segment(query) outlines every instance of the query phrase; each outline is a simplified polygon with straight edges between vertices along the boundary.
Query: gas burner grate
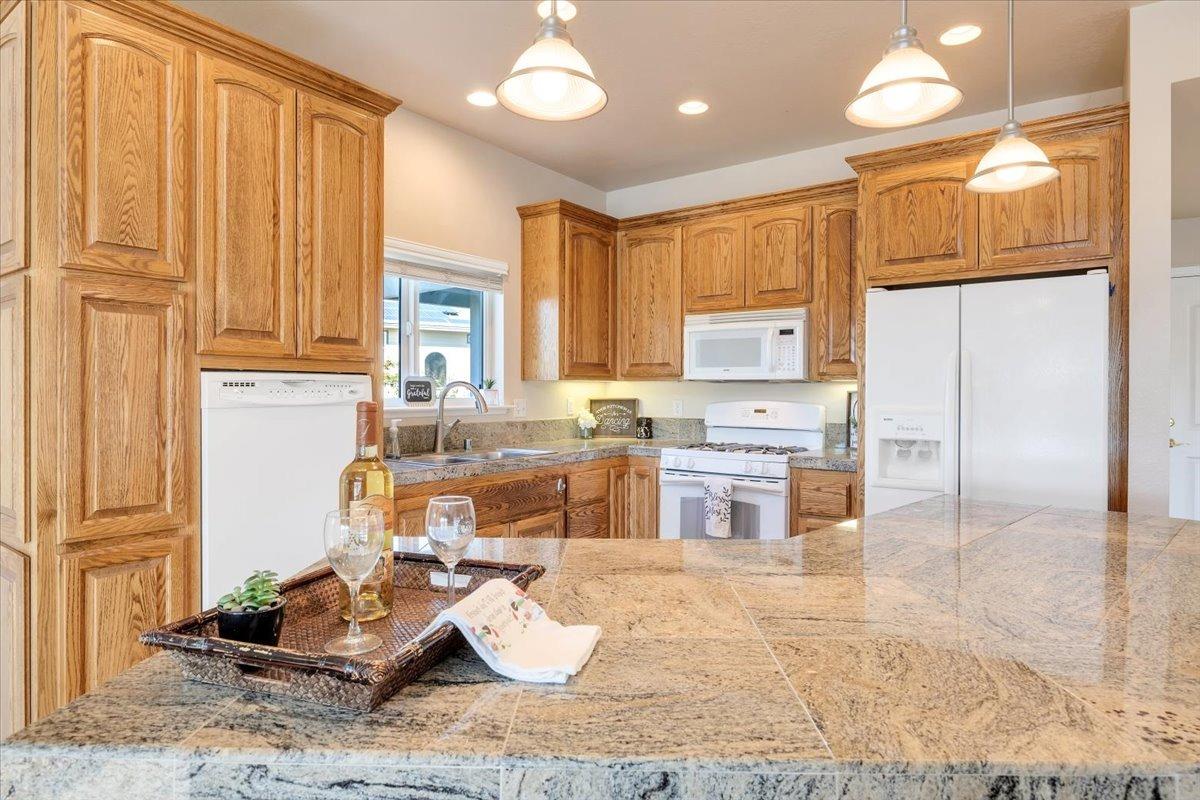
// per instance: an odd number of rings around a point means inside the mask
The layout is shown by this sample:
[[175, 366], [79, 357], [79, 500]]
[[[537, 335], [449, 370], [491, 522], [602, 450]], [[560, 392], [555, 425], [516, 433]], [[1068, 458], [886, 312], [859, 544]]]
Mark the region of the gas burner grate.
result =
[[801, 446], [776, 446], [734, 443], [698, 443], [686, 445], [678, 449], [705, 452], [736, 453], [740, 454], [789, 455], [807, 451], [809, 448]]

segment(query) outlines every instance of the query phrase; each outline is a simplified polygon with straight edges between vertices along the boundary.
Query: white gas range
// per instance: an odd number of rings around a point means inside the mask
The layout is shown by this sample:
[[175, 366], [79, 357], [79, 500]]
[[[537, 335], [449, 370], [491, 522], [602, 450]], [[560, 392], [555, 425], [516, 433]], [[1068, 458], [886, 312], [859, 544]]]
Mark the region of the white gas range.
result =
[[709, 403], [705, 411], [706, 443], [662, 449], [659, 478], [660, 486], [659, 536], [663, 539], [705, 539], [704, 490], [705, 479], [718, 476], [732, 479], [733, 499], [731, 509], [732, 539], [780, 539], [788, 537], [788, 461], [792, 454], [803, 452], [819, 454], [824, 445], [825, 411], [823, 406], [782, 401]]

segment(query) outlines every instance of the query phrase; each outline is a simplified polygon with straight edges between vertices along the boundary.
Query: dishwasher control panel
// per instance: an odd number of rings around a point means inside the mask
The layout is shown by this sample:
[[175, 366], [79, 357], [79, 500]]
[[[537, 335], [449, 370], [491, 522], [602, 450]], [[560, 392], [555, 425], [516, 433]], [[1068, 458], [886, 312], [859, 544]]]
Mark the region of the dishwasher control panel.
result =
[[285, 377], [260, 373], [233, 376], [225, 375], [222, 379], [204, 382], [203, 406], [211, 408], [262, 405], [312, 405], [353, 402], [372, 399], [370, 376], [348, 375], [317, 375], [302, 377], [290, 374]]

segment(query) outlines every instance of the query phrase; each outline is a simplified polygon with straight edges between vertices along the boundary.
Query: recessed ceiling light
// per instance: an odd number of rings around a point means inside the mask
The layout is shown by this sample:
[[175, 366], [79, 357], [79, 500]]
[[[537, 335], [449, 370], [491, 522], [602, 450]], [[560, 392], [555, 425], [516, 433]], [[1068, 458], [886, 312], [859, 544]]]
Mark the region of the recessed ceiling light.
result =
[[962, 24], [950, 28], [944, 31], [939, 37], [939, 42], [944, 45], [949, 46], [956, 46], [965, 44], [973, 41], [981, 35], [981, 27], [973, 24]]
[[[567, 0], [558, 0], [557, 7], [557, 12], [560, 19], [565, 22], [568, 22], [576, 16], [577, 12], [575, 5]], [[550, 15], [551, 8], [551, 4], [550, 0], [543, 0], [538, 5], [536, 10], [539, 18], [544, 19]]]
[[683, 103], [678, 106], [678, 111], [683, 114], [688, 115], [698, 115], [706, 112], [709, 108], [708, 104], [699, 100], [690, 100]]
[[497, 105], [497, 98], [491, 91], [473, 91], [467, 95], [467, 101], [473, 105], [481, 107], [491, 107]]

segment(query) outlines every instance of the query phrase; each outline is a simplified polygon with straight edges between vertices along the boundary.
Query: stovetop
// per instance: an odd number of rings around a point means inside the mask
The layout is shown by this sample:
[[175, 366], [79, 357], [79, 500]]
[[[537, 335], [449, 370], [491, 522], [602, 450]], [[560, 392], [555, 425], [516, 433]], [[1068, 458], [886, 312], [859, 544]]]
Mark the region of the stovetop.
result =
[[759, 455], [790, 455], [809, 451], [809, 448], [801, 446], [776, 446], [757, 444], [727, 443], [721, 442], [706, 442], [684, 445], [674, 449], [690, 451], [728, 453]]

